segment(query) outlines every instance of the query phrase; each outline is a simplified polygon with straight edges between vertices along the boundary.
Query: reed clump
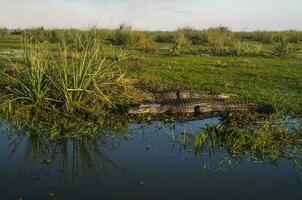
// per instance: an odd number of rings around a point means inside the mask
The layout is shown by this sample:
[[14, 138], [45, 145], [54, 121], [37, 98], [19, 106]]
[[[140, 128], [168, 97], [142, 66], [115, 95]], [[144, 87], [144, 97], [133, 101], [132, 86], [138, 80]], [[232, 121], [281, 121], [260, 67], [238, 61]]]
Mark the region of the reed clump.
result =
[[175, 56], [179, 55], [183, 53], [189, 48], [191, 44], [189, 40], [186, 37], [184, 33], [180, 32], [179, 32], [174, 36], [173, 41], [173, 46], [170, 50], [171, 55]]
[[[20, 63], [11, 62], [15, 69], [14, 73], [6, 74], [15, 84], [8, 88], [8, 94], [4, 101], [9, 102], [20, 108], [30, 108], [34, 111], [48, 109], [64, 113], [92, 113], [96, 115], [106, 113], [117, 104], [125, 100], [127, 95], [127, 87], [124, 80], [126, 75], [120, 69], [118, 63], [107, 58], [104, 51], [111, 49], [109, 47], [104, 49], [104, 44], [93, 35], [93, 29], [91, 31], [82, 35], [77, 35], [75, 41], [67, 43], [64, 35], [61, 38], [60, 47], [55, 50], [51, 50], [45, 47], [45, 42], [38, 42], [32, 43], [32, 40], [25, 38], [23, 41], [24, 49], [23, 47], [24, 54], [21, 63], [23, 70], [20, 70]], [[75, 57], [70, 55], [77, 55]]]
[[216, 55], [225, 55], [229, 53], [229, 49], [230, 47], [233, 43], [235, 39], [234, 34], [230, 31], [229, 30], [222, 27], [222, 28], [209, 29], [209, 32], [208, 43], [211, 54]]
[[284, 56], [288, 55], [293, 52], [296, 51], [297, 51], [297, 49], [293, 47], [288, 38], [286, 37], [282, 37], [274, 46], [273, 55], [278, 56]]
[[150, 34], [146, 32], [133, 30], [132, 29], [130, 26], [125, 26], [127, 27], [121, 26], [120, 28], [115, 30], [113, 36], [110, 40], [113, 44], [117, 45], [128, 46], [146, 46], [151, 43], [152, 38]]

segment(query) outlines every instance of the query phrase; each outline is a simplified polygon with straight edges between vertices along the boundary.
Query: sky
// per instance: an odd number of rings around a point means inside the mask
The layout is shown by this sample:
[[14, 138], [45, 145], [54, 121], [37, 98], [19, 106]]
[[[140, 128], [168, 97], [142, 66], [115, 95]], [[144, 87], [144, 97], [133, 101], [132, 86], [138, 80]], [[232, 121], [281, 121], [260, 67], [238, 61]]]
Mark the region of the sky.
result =
[[186, 26], [201, 29], [218, 26], [226, 26], [236, 31], [267, 30], [278, 30], [295, 29], [302, 30], [302, 0], [0, 0], [0, 27], [15, 28], [22, 28], [43, 26], [47, 28], [78, 28], [85, 29], [96, 25], [101, 28], [114, 28], [123, 23], [130, 25], [135, 28], [145, 30], [172, 30]]

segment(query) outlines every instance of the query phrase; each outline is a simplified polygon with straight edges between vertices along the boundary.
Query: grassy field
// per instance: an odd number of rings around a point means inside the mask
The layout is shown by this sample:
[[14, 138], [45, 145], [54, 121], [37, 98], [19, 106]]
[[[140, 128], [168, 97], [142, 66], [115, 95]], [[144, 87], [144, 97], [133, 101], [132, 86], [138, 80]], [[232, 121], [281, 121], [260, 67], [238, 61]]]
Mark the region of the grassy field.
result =
[[[302, 53], [301, 32], [292, 31], [284, 32], [267, 32], [235, 33], [221, 27], [214, 29], [200, 31], [187, 29], [183, 29], [173, 32], [146, 32], [134, 31], [129, 28], [114, 30], [93, 30], [93, 41], [100, 40], [103, 46], [97, 51], [101, 51], [105, 59], [116, 65], [125, 79], [132, 80], [131, 87], [139, 88], [144, 90], [175, 89], [183, 88], [198, 91], [218, 93], [232, 93], [237, 94], [237, 99], [244, 99], [268, 102], [276, 106], [278, 114], [298, 116], [302, 116]], [[81, 62], [83, 52], [86, 47], [80, 41], [86, 41], [85, 36], [91, 34], [84, 31], [70, 30], [54, 30], [34, 29], [21, 32], [20, 35], [7, 35], [0, 37], [0, 67], [2, 71], [9, 71], [10, 64], [7, 57], [22, 67], [22, 58], [16, 58], [17, 54], [16, 50], [22, 50], [21, 37], [30, 39], [27, 43], [43, 43], [43, 48], [54, 54], [60, 50], [62, 34], [65, 38], [64, 42], [71, 50], [68, 59], [72, 58], [72, 63], [77, 61]], [[91, 103], [86, 97], [76, 97], [72, 96], [67, 100], [66, 96], [55, 100], [72, 102], [78, 101], [81, 105]], [[0, 74], [0, 84], [5, 85], [9, 80], [5, 75]], [[119, 97], [115, 94], [110, 94], [109, 102]], [[106, 93], [102, 102], [106, 101], [108, 91], [104, 90], [100, 93]], [[91, 47], [88, 52], [95, 50]], [[73, 87], [78, 90], [81, 86]]]

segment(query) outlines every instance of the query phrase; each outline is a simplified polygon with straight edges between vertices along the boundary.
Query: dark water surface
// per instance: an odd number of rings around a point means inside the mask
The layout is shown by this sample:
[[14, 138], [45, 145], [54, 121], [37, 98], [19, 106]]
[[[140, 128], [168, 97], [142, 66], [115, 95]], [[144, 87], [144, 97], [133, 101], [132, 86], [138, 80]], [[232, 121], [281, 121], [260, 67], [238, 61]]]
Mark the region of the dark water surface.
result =
[[301, 175], [291, 161], [281, 161], [273, 164], [251, 161], [247, 158], [231, 159], [226, 150], [214, 151], [209, 150], [202, 152], [196, 153], [192, 147], [191, 137], [199, 130], [209, 125], [219, 123], [219, 117], [205, 120], [186, 123], [177, 123], [175, 127], [156, 122], [148, 125], [129, 125], [128, 133], [121, 136], [109, 134], [93, 140], [83, 139], [51, 142], [46, 138], [29, 137], [6, 130], [7, 122], [1, 122], [0, 145], [0, 199], [7, 200], [21, 198], [25, 200], [62, 199], [74, 200], [83, 199], [95, 200], [108, 199], [174, 200], [181, 199], [302, 199], [302, 188]]

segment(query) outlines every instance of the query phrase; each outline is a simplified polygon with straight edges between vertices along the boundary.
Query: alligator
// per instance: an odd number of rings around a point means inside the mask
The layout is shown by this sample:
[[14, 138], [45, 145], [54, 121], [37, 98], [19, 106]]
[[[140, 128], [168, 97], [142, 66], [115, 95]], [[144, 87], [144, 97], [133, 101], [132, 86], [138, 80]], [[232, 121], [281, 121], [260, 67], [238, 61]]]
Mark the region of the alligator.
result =
[[247, 101], [227, 101], [217, 100], [187, 99], [183, 99], [177, 98], [179, 99], [173, 99], [168, 101], [164, 101], [145, 103], [138, 106], [128, 108], [127, 112], [130, 114], [142, 114], [146, 113], [159, 114], [172, 113], [170, 114], [185, 113], [190, 113], [201, 114], [215, 112], [220, 112], [243, 111], [254, 111], [256, 112], [270, 114], [276, 112], [273, 106], [269, 104], [251, 102]]
[[188, 90], [173, 90], [167, 91], [167, 90], [165, 91], [156, 91], [152, 93], [152, 95], [154, 98], [155, 99], [165, 100], [184, 99], [197, 99], [195, 98], [202, 99], [217, 99], [224, 100], [229, 99], [234, 96], [236, 95], [232, 94], [219, 94], [205, 93], [195, 92]]

